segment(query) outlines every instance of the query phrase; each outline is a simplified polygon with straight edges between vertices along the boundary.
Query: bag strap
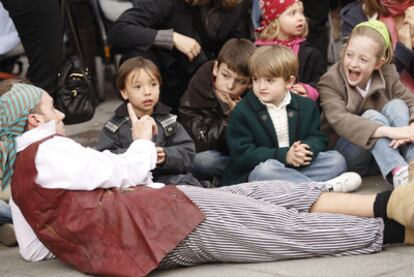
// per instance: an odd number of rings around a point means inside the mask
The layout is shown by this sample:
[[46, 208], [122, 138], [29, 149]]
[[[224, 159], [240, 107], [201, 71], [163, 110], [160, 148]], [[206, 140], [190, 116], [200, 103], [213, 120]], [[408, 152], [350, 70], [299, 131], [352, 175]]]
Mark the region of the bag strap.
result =
[[62, 51], [59, 52], [59, 66], [58, 70], [59, 78], [62, 73], [63, 59], [63, 55], [64, 43], [63, 39], [64, 35], [64, 27], [65, 13], [64, 6], [67, 4], [63, 3], [67, 0], [61, 0], [60, 3], [60, 38], [62, 45]]
[[[80, 39], [78, 31], [75, 26], [71, 10], [67, 0], [61, 0], [61, 13], [60, 11], [61, 17], [60, 25], [61, 27], [61, 36], [62, 48], [64, 45], [64, 29], [65, 15], [67, 16], [68, 20], [74, 39], [79, 57], [80, 61], [82, 64], [82, 70], [84, 70], [85, 61]], [[62, 70], [63, 60], [64, 60], [62, 50], [60, 53], [59, 73], [63, 73], [60, 71]]]

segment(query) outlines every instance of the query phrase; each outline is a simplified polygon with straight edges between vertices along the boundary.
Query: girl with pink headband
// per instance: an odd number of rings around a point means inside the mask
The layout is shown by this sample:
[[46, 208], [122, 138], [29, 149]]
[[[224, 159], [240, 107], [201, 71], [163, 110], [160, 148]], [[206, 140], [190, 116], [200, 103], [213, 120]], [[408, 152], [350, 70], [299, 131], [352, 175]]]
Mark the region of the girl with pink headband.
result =
[[262, 12], [262, 20], [257, 31], [259, 34], [255, 45], [283, 45], [289, 47], [298, 56], [299, 64], [299, 70], [298, 83], [292, 87], [292, 91], [300, 95], [308, 97], [315, 101], [319, 98], [319, 94], [315, 87], [321, 76], [326, 70], [326, 66], [319, 51], [308, 44], [305, 39], [308, 32], [308, 26], [303, 11], [303, 5], [301, 1], [295, 0], [260, 0], [260, 5]]

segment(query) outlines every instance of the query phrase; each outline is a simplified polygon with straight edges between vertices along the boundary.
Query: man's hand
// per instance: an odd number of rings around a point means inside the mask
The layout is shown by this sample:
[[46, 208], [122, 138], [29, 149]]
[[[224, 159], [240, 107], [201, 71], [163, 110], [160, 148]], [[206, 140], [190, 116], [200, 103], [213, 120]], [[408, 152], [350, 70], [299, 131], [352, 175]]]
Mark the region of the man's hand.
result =
[[139, 120], [135, 113], [131, 104], [129, 102], [127, 105], [130, 121], [131, 119], [131, 130], [132, 138], [133, 140], [142, 139], [152, 140], [153, 136], [157, 135], [157, 127], [155, 122], [153, 118], [149, 116], [145, 115], [140, 119]]
[[188, 57], [189, 61], [191, 61], [200, 54], [201, 48], [201, 47], [198, 42], [194, 39], [190, 37], [174, 32], [173, 35], [173, 46]]
[[159, 165], [164, 163], [166, 158], [166, 154], [164, 150], [164, 148], [160, 147], [156, 147], [157, 155], [157, 160], [156, 164]]

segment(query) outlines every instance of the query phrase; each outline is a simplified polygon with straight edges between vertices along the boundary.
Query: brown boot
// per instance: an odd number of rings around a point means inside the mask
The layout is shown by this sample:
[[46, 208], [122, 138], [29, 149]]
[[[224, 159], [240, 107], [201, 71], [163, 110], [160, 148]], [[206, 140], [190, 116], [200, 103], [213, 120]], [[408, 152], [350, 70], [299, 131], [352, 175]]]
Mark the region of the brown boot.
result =
[[409, 167], [409, 183], [405, 185], [399, 186], [394, 189], [390, 197], [387, 207], [387, 217], [396, 221], [406, 227], [414, 228], [414, 162], [410, 162]]

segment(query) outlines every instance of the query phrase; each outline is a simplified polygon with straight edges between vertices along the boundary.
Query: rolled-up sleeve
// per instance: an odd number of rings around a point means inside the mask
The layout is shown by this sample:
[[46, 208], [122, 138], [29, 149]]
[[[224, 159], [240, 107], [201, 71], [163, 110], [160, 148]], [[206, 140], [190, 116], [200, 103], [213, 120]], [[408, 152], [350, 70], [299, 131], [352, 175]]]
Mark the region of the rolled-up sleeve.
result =
[[150, 171], [156, 166], [156, 151], [154, 143], [148, 140], [135, 140], [124, 154], [115, 154], [108, 151], [100, 152], [93, 149], [84, 147], [72, 140], [64, 137], [55, 137], [40, 145], [35, 161], [38, 174], [36, 182], [46, 188], [55, 188], [79, 190], [92, 190], [96, 188], [124, 188], [142, 184], [148, 184], [152, 183]]

